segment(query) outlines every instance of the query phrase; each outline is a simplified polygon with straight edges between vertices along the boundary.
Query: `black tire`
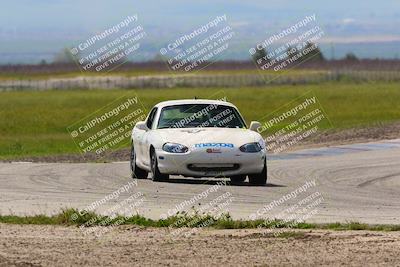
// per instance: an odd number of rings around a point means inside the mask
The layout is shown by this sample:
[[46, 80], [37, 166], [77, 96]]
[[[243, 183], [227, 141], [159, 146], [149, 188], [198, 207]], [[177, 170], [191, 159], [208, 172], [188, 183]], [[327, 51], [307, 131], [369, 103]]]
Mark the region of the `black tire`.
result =
[[249, 179], [249, 183], [253, 185], [266, 185], [267, 181], [267, 168], [266, 159], [264, 162], [264, 167], [261, 173], [256, 174], [252, 174], [248, 175]]
[[246, 179], [246, 175], [238, 175], [234, 176], [231, 176], [230, 179], [232, 183], [240, 183], [245, 181]]
[[158, 167], [158, 163], [157, 156], [154, 150], [155, 149], [152, 149], [150, 155], [150, 160], [152, 176], [152, 180], [155, 181], [168, 181], [169, 179], [169, 175], [167, 174], [163, 174], [159, 171]]
[[133, 145], [131, 146], [130, 161], [131, 177], [135, 179], [135, 178], [140, 179], [146, 179], [148, 175], [148, 173], [147, 171], [142, 169], [136, 165], [136, 155], [134, 150], [134, 146]]

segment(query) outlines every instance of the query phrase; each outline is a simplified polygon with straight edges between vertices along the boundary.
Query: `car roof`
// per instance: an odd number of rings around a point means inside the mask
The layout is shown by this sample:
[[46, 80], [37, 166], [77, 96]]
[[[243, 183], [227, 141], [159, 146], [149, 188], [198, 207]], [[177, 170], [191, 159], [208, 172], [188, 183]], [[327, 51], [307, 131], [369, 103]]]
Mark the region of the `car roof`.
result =
[[228, 102], [220, 100], [202, 99], [184, 99], [180, 100], [174, 100], [164, 101], [159, 103], [154, 107], [164, 108], [162, 107], [170, 106], [186, 104], [206, 104], [210, 105], [212, 104], [217, 105], [221, 105], [230, 106], [235, 108], [237, 107]]

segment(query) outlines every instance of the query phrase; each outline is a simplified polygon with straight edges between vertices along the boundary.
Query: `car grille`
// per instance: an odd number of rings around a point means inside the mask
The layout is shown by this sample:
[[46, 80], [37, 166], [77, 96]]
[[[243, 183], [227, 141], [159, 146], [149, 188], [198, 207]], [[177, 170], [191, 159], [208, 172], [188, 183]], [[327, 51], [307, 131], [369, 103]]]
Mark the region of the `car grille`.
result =
[[192, 171], [203, 172], [218, 172], [231, 171], [239, 169], [240, 165], [238, 164], [189, 164], [188, 163], [187, 168]]

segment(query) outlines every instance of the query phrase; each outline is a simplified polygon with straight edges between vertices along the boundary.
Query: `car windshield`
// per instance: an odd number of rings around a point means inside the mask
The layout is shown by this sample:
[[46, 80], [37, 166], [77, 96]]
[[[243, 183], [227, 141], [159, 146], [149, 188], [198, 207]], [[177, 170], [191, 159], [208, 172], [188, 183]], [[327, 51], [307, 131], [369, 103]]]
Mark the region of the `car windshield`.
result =
[[246, 128], [245, 124], [241, 116], [235, 108], [228, 106], [212, 104], [184, 104], [180, 105], [169, 106], [162, 108], [157, 128], [159, 129], [166, 128], [182, 128], [205, 127], [216, 127], [239, 128]]

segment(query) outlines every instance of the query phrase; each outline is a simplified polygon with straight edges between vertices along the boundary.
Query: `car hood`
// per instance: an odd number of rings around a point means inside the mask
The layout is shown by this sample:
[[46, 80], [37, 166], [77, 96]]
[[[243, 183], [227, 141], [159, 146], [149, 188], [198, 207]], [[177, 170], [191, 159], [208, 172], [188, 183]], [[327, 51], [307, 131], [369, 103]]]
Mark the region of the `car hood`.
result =
[[163, 143], [169, 142], [182, 144], [188, 147], [192, 147], [196, 144], [211, 143], [227, 143], [232, 144], [236, 147], [239, 147], [244, 144], [252, 142], [258, 142], [262, 139], [261, 135], [256, 132], [247, 129], [231, 128], [220, 128], [215, 127], [211, 128], [197, 128], [163, 129], [159, 129], [155, 130], [155, 134], [159, 135], [160, 140]]

